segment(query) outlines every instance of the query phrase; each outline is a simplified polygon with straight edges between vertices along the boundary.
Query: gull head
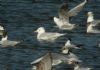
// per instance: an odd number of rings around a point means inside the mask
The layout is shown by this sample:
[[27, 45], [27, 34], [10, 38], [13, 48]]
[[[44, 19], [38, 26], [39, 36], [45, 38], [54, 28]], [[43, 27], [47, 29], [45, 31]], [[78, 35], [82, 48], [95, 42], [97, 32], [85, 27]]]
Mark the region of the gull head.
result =
[[69, 38], [65, 44], [65, 46], [71, 45], [71, 38]]
[[0, 25], [0, 30], [4, 30], [4, 27]]
[[35, 31], [34, 32], [40, 33], [44, 33], [45, 31], [44, 27], [40, 27]]
[[93, 12], [88, 12], [87, 16], [88, 15], [89, 16], [93, 16]]

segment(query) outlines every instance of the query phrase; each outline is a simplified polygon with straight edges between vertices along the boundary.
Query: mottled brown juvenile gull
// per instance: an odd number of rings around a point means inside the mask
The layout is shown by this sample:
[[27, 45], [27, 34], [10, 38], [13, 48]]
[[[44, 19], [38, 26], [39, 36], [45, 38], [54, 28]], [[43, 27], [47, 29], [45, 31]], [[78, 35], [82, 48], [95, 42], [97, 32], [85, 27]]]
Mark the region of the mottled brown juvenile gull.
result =
[[[72, 53], [69, 53], [66, 55], [55, 53], [51, 53], [52, 61], [52, 66], [58, 65], [59, 64], [63, 62], [68, 63], [69, 63], [70, 60], [73, 59], [76, 61], [80, 61], [78, 57]], [[43, 59], [45, 55], [31, 62], [31, 64], [35, 64], [39, 62]]]
[[51, 53], [47, 53], [36, 65], [37, 66], [33, 66], [36, 67], [32, 69], [34, 70], [52, 70], [52, 60]]

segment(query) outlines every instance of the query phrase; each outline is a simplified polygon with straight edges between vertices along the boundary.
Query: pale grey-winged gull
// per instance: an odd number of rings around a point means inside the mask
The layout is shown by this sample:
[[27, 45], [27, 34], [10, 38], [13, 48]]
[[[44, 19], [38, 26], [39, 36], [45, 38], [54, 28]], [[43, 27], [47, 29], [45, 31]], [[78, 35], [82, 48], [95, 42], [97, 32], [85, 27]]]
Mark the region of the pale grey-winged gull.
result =
[[0, 27], [0, 35], [3, 35], [4, 28], [1, 24]]
[[17, 44], [21, 42], [19, 41], [14, 41], [8, 40], [7, 32], [5, 31], [4, 30], [2, 37], [1, 41], [0, 39], [0, 44], [2, 47], [13, 46], [17, 45]]
[[93, 22], [88, 22], [87, 25], [87, 33], [100, 33], [100, 28], [97, 28], [97, 23], [96, 25], [95, 21], [91, 21]]
[[87, 25], [87, 33], [100, 33], [100, 28], [97, 28], [97, 26], [100, 26], [100, 20], [95, 20], [93, 14], [93, 12], [88, 12]]
[[71, 24], [69, 21], [69, 18], [73, 16], [75, 16], [82, 10], [84, 6], [87, 2], [87, 0], [83, 0], [85, 1], [83, 2], [72, 9], [68, 11], [68, 4], [64, 4], [60, 7], [59, 14], [59, 18], [55, 17], [54, 16], [54, 21], [59, 29], [66, 30], [71, 30], [75, 28], [77, 26], [75, 24]]
[[46, 32], [44, 28], [45, 27], [39, 27], [35, 32], [39, 33], [37, 34], [37, 38], [40, 42], [45, 41], [50, 42], [54, 42], [58, 37], [62, 36], [66, 35], [65, 34], [54, 32]]

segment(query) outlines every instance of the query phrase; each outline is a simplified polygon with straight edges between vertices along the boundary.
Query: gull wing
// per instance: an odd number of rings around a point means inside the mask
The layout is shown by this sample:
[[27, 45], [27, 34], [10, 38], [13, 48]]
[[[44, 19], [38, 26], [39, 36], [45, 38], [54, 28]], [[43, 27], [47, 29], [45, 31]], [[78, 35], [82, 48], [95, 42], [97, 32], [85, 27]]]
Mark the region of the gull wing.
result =
[[44, 58], [42, 57], [41, 57], [36, 60], [32, 62], [31, 63], [31, 64], [35, 64], [39, 62]]
[[74, 16], [75, 16], [82, 10], [84, 6], [87, 2], [87, 0], [85, 0], [85, 1], [81, 3], [69, 11], [68, 14], [69, 17]]
[[58, 15], [59, 13], [59, 17], [62, 21], [66, 21], [69, 22], [69, 17], [67, 16], [68, 8], [68, 4], [64, 3], [65, 4], [62, 4], [59, 10]]
[[51, 53], [47, 53], [41, 61], [36, 65], [37, 67], [37, 69], [35, 70], [51, 70], [52, 68], [52, 60]]
[[100, 26], [100, 20], [95, 20], [91, 23], [95, 25], [93, 26]]

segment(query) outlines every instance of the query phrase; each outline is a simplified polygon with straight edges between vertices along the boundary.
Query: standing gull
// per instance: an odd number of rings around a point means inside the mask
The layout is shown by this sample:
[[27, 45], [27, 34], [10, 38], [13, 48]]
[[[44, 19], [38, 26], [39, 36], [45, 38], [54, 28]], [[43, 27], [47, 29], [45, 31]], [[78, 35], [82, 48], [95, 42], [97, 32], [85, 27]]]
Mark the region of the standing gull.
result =
[[48, 32], [45, 31], [44, 27], [39, 27], [35, 32], [39, 33], [37, 34], [37, 38], [40, 42], [45, 41], [50, 42], [54, 42], [55, 40], [56, 39], [61, 36], [64, 36], [65, 34], [58, 33]]
[[0, 45], [4, 47], [10, 46], [14, 46], [18, 44], [19, 43], [21, 43], [19, 41], [15, 41], [7, 40], [8, 38], [7, 33], [8, 32], [4, 31], [2, 37], [1, 42], [0, 40]]
[[69, 18], [73, 16], [75, 16], [82, 10], [84, 6], [87, 2], [87, 0], [85, 0], [85, 1], [78, 5], [72, 9], [68, 11], [68, 4], [64, 4], [60, 7], [59, 14], [59, 18], [55, 17], [54, 16], [54, 21], [56, 24], [58, 28], [59, 26], [59, 29], [64, 30], [71, 30], [75, 28], [75, 24], [71, 24], [69, 21]]

